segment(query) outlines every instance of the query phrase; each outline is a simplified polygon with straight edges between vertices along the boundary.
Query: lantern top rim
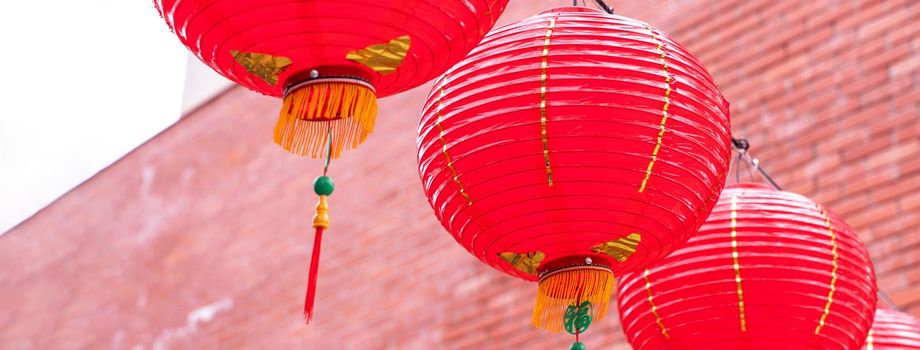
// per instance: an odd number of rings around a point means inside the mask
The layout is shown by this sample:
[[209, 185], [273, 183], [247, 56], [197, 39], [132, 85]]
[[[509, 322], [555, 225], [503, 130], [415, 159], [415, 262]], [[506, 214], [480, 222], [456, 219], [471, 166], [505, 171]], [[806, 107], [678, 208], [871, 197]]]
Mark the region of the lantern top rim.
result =
[[553, 13], [561, 13], [565, 12], [570, 13], [579, 13], [577, 12], [586, 13], [596, 13], [600, 14], [609, 15], [607, 13], [601, 10], [593, 8], [578, 6], [566, 6], [562, 7], [558, 7], [545, 10], [538, 13], [537, 15], [541, 15]]
[[745, 182], [738, 183], [725, 184], [725, 189], [759, 189], [774, 190], [770, 185], [761, 183]]

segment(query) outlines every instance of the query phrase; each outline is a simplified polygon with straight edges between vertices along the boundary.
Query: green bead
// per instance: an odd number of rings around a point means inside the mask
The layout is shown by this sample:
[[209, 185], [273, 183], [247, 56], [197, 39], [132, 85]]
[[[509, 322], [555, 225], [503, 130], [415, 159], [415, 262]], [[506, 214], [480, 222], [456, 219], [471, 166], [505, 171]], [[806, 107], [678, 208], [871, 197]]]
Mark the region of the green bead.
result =
[[330, 177], [326, 176], [320, 176], [315, 179], [314, 184], [314, 190], [317, 195], [327, 195], [327, 196], [332, 194], [335, 188], [334, 182]]
[[575, 342], [570, 346], [570, 350], [586, 350], [586, 346], [583, 343], [579, 342]]

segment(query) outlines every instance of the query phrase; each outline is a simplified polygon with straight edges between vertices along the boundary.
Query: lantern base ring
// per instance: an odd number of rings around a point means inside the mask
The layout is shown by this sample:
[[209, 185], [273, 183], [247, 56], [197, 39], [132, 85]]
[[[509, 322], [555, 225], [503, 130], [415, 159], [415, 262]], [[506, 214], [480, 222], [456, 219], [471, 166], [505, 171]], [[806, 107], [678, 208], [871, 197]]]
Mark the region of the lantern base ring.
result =
[[372, 84], [366, 80], [359, 77], [349, 76], [322, 76], [324, 77], [309, 78], [293, 84], [286, 86], [283, 91], [282, 98], [287, 97], [289, 93], [293, 92], [301, 88], [309, 85], [325, 83], [333, 83], [354, 84], [362, 86], [368, 89], [372, 92], [376, 94], [376, 90]]
[[562, 266], [551, 270], [542, 271], [539, 277], [539, 281], [543, 281], [544, 279], [549, 278], [554, 275], [559, 273], [563, 273], [575, 269], [591, 269], [608, 272], [612, 274], [612, 271], [609, 266], [597, 264], [589, 264], [574, 264]]

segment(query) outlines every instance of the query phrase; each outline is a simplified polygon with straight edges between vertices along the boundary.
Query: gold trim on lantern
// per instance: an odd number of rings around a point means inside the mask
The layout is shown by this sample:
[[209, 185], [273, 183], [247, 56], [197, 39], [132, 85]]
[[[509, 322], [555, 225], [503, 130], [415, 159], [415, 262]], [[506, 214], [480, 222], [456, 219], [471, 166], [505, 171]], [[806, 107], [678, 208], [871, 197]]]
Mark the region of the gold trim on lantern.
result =
[[665, 80], [664, 104], [662, 110], [662, 116], [657, 137], [656, 145], [651, 155], [651, 159], [647, 167], [645, 175], [638, 192], [644, 192], [651, 175], [652, 170], [658, 157], [659, 152], [663, 142], [663, 137], [666, 131], [665, 125], [668, 118], [668, 110], [671, 103], [670, 96], [672, 90], [671, 83], [671, 77], [669, 73], [669, 66], [666, 57], [663, 40], [659, 34], [654, 31], [651, 27], [646, 27], [651, 34], [652, 38], [656, 41], [657, 46], [656, 48], [659, 54], [659, 61], [662, 66], [662, 70]]
[[874, 346], [873, 331], [870, 329], [867, 336], [866, 341], [866, 350], [874, 350]]
[[628, 236], [598, 244], [592, 247], [591, 251], [595, 253], [605, 254], [612, 257], [619, 262], [623, 262], [629, 258], [632, 254], [636, 252], [636, 249], [641, 240], [641, 235], [638, 233], [631, 233]]
[[833, 297], [836, 290], [836, 286], [838, 265], [838, 257], [836, 237], [836, 233], [834, 232], [834, 228], [828, 216], [827, 211], [818, 206], [818, 210], [821, 210], [822, 216], [825, 220], [832, 247], [831, 252], [833, 257], [833, 261], [831, 275], [831, 280], [828, 293], [826, 305], [814, 332], [816, 335], [819, 334], [824, 325], [833, 302]]
[[519, 271], [523, 272], [527, 274], [536, 276], [538, 272], [538, 268], [545, 257], [545, 253], [538, 251], [534, 252], [529, 252], [521, 254], [510, 252], [503, 252], [498, 254], [498, 256], [512, 265], [512, 267]]
[[649, 278], [649, 271], [650, 270], [646, 269], [643, 276], [645, 281], [645, 285], [647, 293], [647, 300], [651, 308], [651, 311], [662, 334], [666, 339], [670, 339], [669, 333], [664, 325], [653, 299], [653, 294], [651, 290], [651, 284]]
[[374, 44], [362, 49], [351, 51], [346, 54], [346, 59], [364, 65], [381, 74], [387, 75], [393, 73], [403, 62], [410, 48], [411, 40], [408, 35], [404, 35], [391, 40], [386, 43]]
[[744, 302], [742, 284], [742, 280], [740, 272], [739, 258], [737, 238], [737, 221], [738, 197], [733, 195], [731, 201], [731, 221], [730, 225], [731, 229], [731, 245], [732, 251], [733, 267], [737, 289], [738, 302], [740, 319], [740, 325], [742, 332], [746, 332], [746, 324], [744, 308]]
[[435, 124], [439, 131], [438, 135], [441, 142], [441, 150], [447, 162], [447, 166], [451, 173], [452, 179], [455, 182], [459, 189], [459, 193], [466, 199], [468, 206], [473, 204], [470, 196], [466, 191], [453, 164], [453, 159], [449, 154], [447, 148], [447, 144], [444, 137], [445, 133], [441, 124], [443, 116], [442, 114], [443, 104], [443, 100], [445, 96], [445, 88], [447, 84], [448, 75], [444, 74], [443, 82], [439, 91], [439, 97], [436, 111], [437, 113], [437, 119]]
[[547, 81], [548, 75], [547, 73], [549, 49], [552, 35], [558, 16], [551, 18], [545, 37], [542, 54], [541, 71], [540, 103], [541, 125], [541, 139], [543, 147], [543, 153], [545, 169], [547, 174], [547, 179], [549, 187], [553, 185], [553, 180], [549, 152], [547, 133], [547, 112], [546, 114], [547, 101], [546, 97], [547, 93]]
[[292, 64], [291, 58], [280, 56], [273, 56], [268, 54], [251, 52], [243, 52], [236, 50], [231, 50], [230, 52], [236, 62], [245, 68], [249, 73], [258, 77], [270, 85], [274, 85], [278, 84], [279, 76], [282, 73]]

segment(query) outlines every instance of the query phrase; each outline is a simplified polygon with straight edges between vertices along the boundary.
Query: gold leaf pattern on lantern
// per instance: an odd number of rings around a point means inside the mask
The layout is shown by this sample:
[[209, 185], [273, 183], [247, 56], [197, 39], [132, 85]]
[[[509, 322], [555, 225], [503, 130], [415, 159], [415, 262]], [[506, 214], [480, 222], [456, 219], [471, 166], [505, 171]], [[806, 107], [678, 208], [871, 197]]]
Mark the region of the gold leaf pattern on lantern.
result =
[[829, 314], [834, 298], [834, 294], [837, 288], [836, 284], [838, 277], [838, 260], [839, 256], [836, 235], [833, 225], [828, 215], [828, 212], [819, 205], [816, 208], [821, 211], [821, 214], [825, 221], [830, 239], [832, 259], [831, 279], [828, 292], [827, 301], [822, 314], [816, 327], [814, 334], [818, 335], [825, 325], [826, 318]]
[[230, 50], [235, 61], [244, 67], [249, 73], [258, 77], [264, 81], [272, 85], [278, 84], [279, 75], [287, 69], [292, 63], [291, 58], [280, 56], [273, 56], [268, 54], [249, 52], [243, 52], [236, 50]]
[[605, 254], [612, 257], [619, 262], [622, 262], [626, 260], [635, 252], [637, 247], [641, 240], [641, 235], [638, 233], [632, 233], [624, 237], [619, 238], [619, 239], [598, 244], [592, 247], [591, 252]]
[[545, 257], [543, 252], [538, 251], [536, 252], [529, 252], [522, 254], [508, 252], [498, 253], [499, 257], [511, 264], [516, 269], [522, 272], [532, 275], [537, 275], [537, 269]]
[[671, 104], [672, 80], [667, 59], [667, 55], [662, 37], [650, 26], [646, 25], [646, 29], [650, 32], [652, 39], [656, 41], [657, 50], [659, 54], [659, 61], [662, 66], [662, 74], [664, 78], [665, 87], [664, 98], [664, 103], [662, 109], [662, 116], [659, 127], [656, 144], [651, 154], [651, 158], [648, 164], [645, 175], [639, 188], [638, 192], [642, 193], [646, 188], [654, 166], [658, 159], [658, 155], [663, 143], [663, 138], [666, 131], [665, 125], [669, 117], [668, 109]]
[[374, 44], [362, 49], [347, 52], [346, 59], [367, 66], [375, 71], [385, 75], [395, 72], [396, 68], [402, 64], [409, 50], [411, 40], [408, 35], [404, 35], [391, 40], [387, 43], [378, 44]]

